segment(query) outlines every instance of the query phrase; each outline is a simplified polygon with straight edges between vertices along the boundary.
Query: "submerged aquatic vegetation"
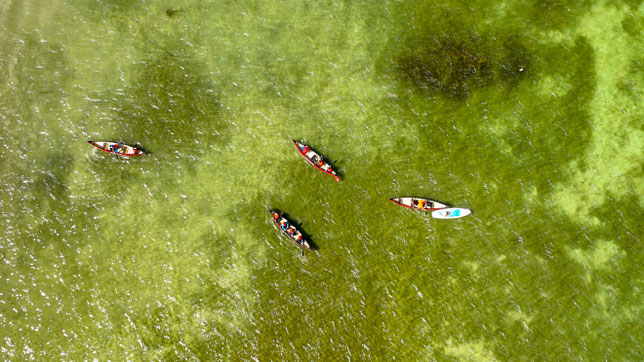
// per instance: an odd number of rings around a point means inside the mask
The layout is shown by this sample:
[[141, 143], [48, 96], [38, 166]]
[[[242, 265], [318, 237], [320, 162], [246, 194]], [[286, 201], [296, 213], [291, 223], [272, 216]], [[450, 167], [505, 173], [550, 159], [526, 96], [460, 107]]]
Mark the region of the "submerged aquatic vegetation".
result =
[[412, 47], [413, 50], [398, 58], [396, 67], [400, 72], [403, 78], [409, 81], [421, 90], [436, 90], [452, 97], [461, 98], [468, 95], [470, 88], [483, 85], [490, 79], [489, 58], [469, 48], [462, 42], [445, 37], [441, 37], [423, 43], [417, 46]]

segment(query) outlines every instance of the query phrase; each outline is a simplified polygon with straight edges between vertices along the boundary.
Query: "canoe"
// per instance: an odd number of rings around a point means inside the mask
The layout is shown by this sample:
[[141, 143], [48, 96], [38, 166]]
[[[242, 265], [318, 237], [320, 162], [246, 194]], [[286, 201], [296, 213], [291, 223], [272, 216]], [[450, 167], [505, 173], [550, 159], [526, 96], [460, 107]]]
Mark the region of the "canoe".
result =
[[432, 217], [439, 219], [451, 219], [460, 218], [471, 214], [471, 210], [464, 208], [443, 208], [445, 209], [440, 209], [432, 212]]
[[132, 146], [121, 143], [105, 141], [102, 142], [86, 141], [91, 145], [105, 152], [122, 156], [136, 156], [147, 155], [147, 153], [141, 150], [136, 146]]
[[331, 165], [325, 161], [322, 156], [310, 149], [310, 147], [294, 140], [291, 140], [296, 147], [300, 153], [308, 162], [319, 170], [334, 177], [337, 182], [341, 181], [333, 169]]
[[448, 207], [447, 205], [437, 202], [438, 201], [423, 198], [413, 197], [395, 197], [388, 200], [401, 206], [416, 210], [425, 211], [432, 211]]
[[313, 250], [307, 240], [304, 239], [300, 231], [293, 225], [284, 217], [277, 212], [269, 209], [273, 219], [278, 228], [290, 239], [303, 249], [311, 251]]

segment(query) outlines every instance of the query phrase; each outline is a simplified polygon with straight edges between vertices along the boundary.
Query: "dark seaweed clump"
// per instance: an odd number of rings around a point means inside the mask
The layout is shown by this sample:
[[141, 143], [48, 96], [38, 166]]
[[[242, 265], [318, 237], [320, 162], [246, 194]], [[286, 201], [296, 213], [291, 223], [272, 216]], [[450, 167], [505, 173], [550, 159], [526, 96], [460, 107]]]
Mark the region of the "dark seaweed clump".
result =
[[455, 98], [464, 98], [468, 96], [471, 88], [485, 84], [490, 77], [489, 61], [486, 57], [471, 50], [464, 44], [447, 39], [442, 39], [433, 42], [434, 46], [413, 47], [417, 49], [411, 54], [401, 56], [397, 62], [397, 67], [404, 77], [421, 90], [436, 90]]
[[165, 12], [168, 17], [172, 17], [182, 12], [180, 11], [182, 10], [177, 10], [170, 8], [165, 11], [167, 12]]

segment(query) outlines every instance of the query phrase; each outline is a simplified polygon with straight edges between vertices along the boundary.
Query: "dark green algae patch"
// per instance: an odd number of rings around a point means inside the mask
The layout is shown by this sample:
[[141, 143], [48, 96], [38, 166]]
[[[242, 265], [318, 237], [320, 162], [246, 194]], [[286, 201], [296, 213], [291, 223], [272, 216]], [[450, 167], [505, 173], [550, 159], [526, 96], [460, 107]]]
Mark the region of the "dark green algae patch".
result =
[[539, 70], [536, 66], [538, 60], [533, 49], [537, 46], [534, 40], [513, 35], [491, 35], [487, 37], [471, 34], [464, 37], [450, 36], [443, 34], [423, 34], [415, 32], [411, 35], [407, 35], [402, 43], [402, 47], [383, 59], [385, 64], [389, 63], [392, 66], [381, 66], [381, 72], [391, 75], [400, 82], [402, 88], [411, 88], [428, 96], [438, 95], [455, 100], [467, 100], [476, 89], [488, 89], [492, 91], [500, 84], [506, 87], [514, 87], [522, 81], [536, 78]]
[[468, 49], [466, 45], [448, 38], [429, 39], [416, 45], [409, 46], [414, 50], [397, 57], [395, 69], [400, 73], [401, 77], [410, 82], [418, 89], [424, 91], [435, 90], [452, 97], [461, 98], [467, 96], [470, 88], [484, 85], [491, 77], [490, 60], [484, 56]]
[[525, 32], [522, 24], [515, 20], [498, 20], [485, 25], [480, 24], [481, 17], [493, 13], [493, 4], [487, 4], [475, 7], [434, 4], [418, 3], [408, 3], [393, 7], [398, 18], [409, 20], [396, 24], [397, 31], [392, 32], [387, 39], [388, 45], [384, 53], [374, 54], [378, 59], [376, 70], [381, 75], [398, 81], [402, 92], [409, 87], [428, 96], [439, 96], [456, 100], [467, 100], [474, 90], [491, 88], [500, 83], [513, 86], [526, 79], [537, 77], [538, 71], [533, 65], [538, 62], [532, 50], [540, 45]]

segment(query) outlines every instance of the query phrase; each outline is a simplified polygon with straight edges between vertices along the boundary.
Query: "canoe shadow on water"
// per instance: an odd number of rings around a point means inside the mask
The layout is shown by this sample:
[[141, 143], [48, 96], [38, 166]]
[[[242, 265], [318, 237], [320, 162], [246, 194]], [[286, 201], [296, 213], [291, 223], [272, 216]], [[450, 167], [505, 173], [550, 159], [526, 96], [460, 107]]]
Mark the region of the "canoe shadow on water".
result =
[[145, 154], [149, 155], [151, 154], [149, 150], [141, 145], [140, 143], [136, 143], [136, 145], [137, 149], [143, 151]]
[[319, 246], [311, 239], [310, 235], [305, 232], [301, 227], [301, 222], [297, 227], [303, 237], [308, 243], [309, 244], [312, 251], [317, 251], [319, 250]]
[[[313, 251], [318, 251], [319, 249], [318, 245], [312, 241], [311, 236], [302, 229], [302, 222], [297, 223], [296, 220], [289, 216], [289, 214], [285, 213], [278, 209], [269, 209], [278, 213], [283, 217], [287, 219], [291, 225], [295, 226], [300, 233], [301, 233], [303, 238], [308, 242], [310, 246]], [[278, 233], [292, 245], [296, 244], [291, 238], [287, 236], [285, 232], [274, 222], [271, 215], [271, 219], [270, 221], [277, 230]]]

